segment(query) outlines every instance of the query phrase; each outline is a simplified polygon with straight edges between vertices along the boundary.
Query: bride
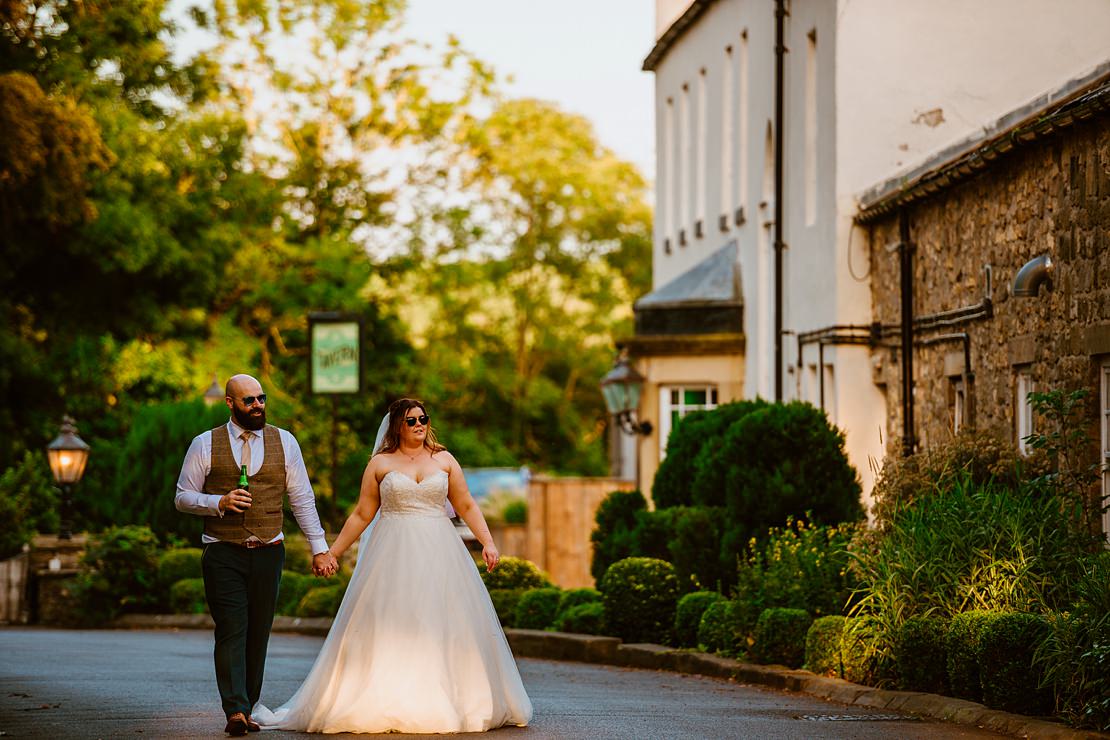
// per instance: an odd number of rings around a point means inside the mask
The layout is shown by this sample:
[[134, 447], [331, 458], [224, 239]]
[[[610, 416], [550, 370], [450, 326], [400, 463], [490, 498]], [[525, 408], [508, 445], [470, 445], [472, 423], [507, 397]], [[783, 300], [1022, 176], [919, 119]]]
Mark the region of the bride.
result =
[[447, 498], [483, 545], [483, 559], [491, 572], [501, 559], [482, 515], [470, 494], [457, 460], [436, 441], [423, 403], [402, 398], [391, 405], [362, 480], [359, 501], [330, 550], [338, 559], [361, 534], [358, 561], [333, 625], [307, 678], [288, 702], [272, 712], [257, 706], [254, 718], [265, 727], [327, 733], [445, 733], [483, 731], [506, 725], [526, 726], [534, 713], [494, 608], [472, 560], [445, 511]]

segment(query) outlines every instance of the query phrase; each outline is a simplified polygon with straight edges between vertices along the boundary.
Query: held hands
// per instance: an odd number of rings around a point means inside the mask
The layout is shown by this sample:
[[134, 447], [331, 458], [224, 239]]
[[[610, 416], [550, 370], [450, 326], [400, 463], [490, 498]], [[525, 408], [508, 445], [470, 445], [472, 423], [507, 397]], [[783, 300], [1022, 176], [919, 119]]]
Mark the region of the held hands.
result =
[[330, 550], [325, 552], [314, 555], [313, 558], [312, 570], [313, 574], [319, 577], [330, 577], [338, 571], [338, 561]]
[[231, 491], [220, 498], [219, 507], [222, 514], [228, 511], [239, 513], [243, 512], [250, 508], [252, 500], [251, 495], [247, 490], [237, 488]]
[[483, 558], [487, 566], [487, 571], [491, 572], [498, 566], [500, 559], [500, 554], [496, 547], [492, 545], [489, 545], [484, 547], [482, 552]]

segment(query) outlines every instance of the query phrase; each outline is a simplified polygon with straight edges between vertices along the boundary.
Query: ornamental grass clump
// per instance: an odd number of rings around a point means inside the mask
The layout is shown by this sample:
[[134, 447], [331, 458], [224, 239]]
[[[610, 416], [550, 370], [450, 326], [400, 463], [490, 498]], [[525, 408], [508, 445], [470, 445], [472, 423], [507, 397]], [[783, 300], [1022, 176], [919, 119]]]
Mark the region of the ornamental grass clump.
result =
[[627, 642], [636, 643], [640, 642], [672, 644], [673, 632], [679, 590], [674, 568], [670, 563], [658, 559], [634, 557], [621, 560], [610, 566], [603, 577], [600, 589], [603, 599], [606, 623], [616, 636]]
[[805, 646], [807, 632], [813, 620], [810, 614], [803, 609], [771, 608], [763, 611], [758, 619], [750, 652], [751, 657], [758, 663], [783, 665], [794, 668], [800, 667], [805, 661]]
[[676, 608], [675, 631], [677, 646], [690, 648], [698, 646], [698, 633], [703, 614], [711, 605], [723, 598], [719, 593], [711, 591], [700, 591], [687, 594], [680, 599]]
[[514, 626], [519, 629], [545, 630], [553, 626], [557, 616], [561, 593], [559, 589], [551, 587], [526, 590], [520, 597], [516, 604], [514, 616]]
[[806, 633], [805, 646], [805, 668], [819, 675], [843, 678], [844, 673], [842, 646], [843, 635], [846, 618], [835, 614], [815, 619]]

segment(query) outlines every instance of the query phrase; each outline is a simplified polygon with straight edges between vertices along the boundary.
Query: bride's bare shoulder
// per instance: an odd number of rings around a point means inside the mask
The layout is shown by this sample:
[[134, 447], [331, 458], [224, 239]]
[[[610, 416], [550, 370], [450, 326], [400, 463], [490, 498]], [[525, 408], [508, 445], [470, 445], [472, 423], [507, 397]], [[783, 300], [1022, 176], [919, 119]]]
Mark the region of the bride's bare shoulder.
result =
[[367, 467], [367, 471], [373, 474], [376, 480], [380, 483], [381, 479], [388, 473], [392, 466], [390, 460], [395, 456], [391, 453], [379, 453], [372, 456], [369, 461]]

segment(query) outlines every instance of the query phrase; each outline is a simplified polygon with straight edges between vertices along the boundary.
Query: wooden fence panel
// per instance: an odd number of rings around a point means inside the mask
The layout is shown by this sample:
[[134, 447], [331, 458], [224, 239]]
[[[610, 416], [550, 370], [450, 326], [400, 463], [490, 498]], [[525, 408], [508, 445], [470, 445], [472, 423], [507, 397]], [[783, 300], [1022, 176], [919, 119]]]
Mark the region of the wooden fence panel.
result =
[[0, 623], [11, 624], [20, 624], [25, 623], [27, 618], [26, 589], [29, 557], [27, 553], [22, 553], [14, 557], [0, 562]]

